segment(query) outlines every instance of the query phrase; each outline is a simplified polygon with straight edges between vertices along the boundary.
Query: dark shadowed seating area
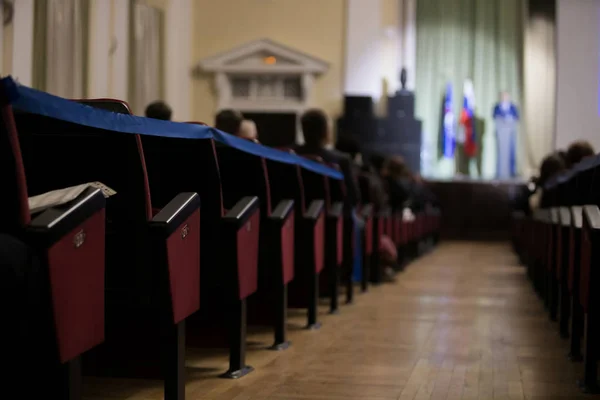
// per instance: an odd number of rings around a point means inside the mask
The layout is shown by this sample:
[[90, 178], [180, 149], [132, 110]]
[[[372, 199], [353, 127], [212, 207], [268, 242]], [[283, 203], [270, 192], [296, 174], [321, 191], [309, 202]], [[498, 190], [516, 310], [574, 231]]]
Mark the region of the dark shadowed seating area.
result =
[[574, 363], [583, 363], [583, 369], [578, 384], [585, 393], [598, 393], [598, 327], [599, 309], [596, 291], [598, 284], [598, 275], [595, 270], [600, 226], [598, 187], [600, 175], [600, 155], [584, 159], [567, 170], [554, 176], [545, 183], [541, 207], [529, 215], [516, 211], [512, 218], [512, 236], [513, 246], [521, 261], [526, 267], [530, 282], [546, 308], [549, 320], [556, 322], [555, 327], [561, 338], [569, 344], [568, 358]]
[[[15, 379], [8, 389], [19, 398], [42, 389], [23, 384], [39, 376], [46, 394], [71, 399], [83, 398], [82, 379], [142, 378], [162, 382], [164, 399], [184, 399], [190, 375], [186, 360], [190, 355], [227, 348], [229, 366], [216, 376], [240, 379], [254, 370], [245, 359], [250, 343], [247, 331], [266, 327], [271, 333], [271, 343], [262, 350], [285, 350], [290, 348], [288, 314], [297, 308], [306, 310], [304, 328], [314, 330], [320, 327], [319, 298], [326, 295], [330, 313], [343, 314], [355, 299], [355, 285], [366, 295], [370, 285], [379, 285], [377, 256], [383, 218], [366, 197], [357, 209], [345, 209], [346, 191], [339, 167], [311, 156], [305, 157], [238, 138], [199, 123], [174, 123], [132, 116], [128, 104], [110, 99], [70, 101], [15, 85], [9, 77], [0, 81], [2, 94], [1, 181], [6, 190], [2, 197], [0, 247], [4, 314], [8, 323], [3, 342]], [[407, 230], [406, 240], [395, 239], [398, 247], [427, 242], [436, 232], [437, 212], [421, 213], [413, 222], [395, 216], [398, 231]], [[342, 292], [348, 305], [341, 307], [337, 299]], [[219, 371], [223, 363], [217, 362], [210, 370]]]

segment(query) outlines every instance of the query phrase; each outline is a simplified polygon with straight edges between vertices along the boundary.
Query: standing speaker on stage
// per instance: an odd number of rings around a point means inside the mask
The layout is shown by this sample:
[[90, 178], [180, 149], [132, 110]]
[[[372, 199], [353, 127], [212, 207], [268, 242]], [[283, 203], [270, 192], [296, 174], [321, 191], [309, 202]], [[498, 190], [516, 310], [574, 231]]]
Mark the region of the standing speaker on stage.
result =
[[519, 113], [515, 104], [511, 102], [509, 94], [503, 91], [500, 95], [500, 102], [494, 107], [493, 118], [494, 116], [497, 145], [497, 172], [496, 174], [498, 179], [509, 179], [516, 176], [516, 154], [517, 132], [519, 117]]

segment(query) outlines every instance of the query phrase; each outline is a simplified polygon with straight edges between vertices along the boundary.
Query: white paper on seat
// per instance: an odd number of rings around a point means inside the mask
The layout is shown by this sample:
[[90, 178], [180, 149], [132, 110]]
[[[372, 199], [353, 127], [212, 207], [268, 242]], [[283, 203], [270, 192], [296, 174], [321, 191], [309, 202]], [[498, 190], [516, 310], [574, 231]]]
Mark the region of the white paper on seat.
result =
[[100, 182], [92, 182], [66, 188], [55, 190], [28, 198], [30, 213], [34, 214], [49, 208], [65, 204], [76, 199], [79, 196], [89, 187], [97, 188], [101, 190], [105, 198], [107, 198], [117, 193], [112, 189]]

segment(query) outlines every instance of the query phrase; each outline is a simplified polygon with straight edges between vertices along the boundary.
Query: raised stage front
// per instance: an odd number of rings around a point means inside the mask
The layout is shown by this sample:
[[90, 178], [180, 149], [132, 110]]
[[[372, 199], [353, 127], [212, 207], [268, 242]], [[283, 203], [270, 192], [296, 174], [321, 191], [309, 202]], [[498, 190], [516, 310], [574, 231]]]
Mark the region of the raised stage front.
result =
[[438, 198], [442, 211], [442, 238], [452, 240], [509, 240], [510, 220], [513, 202], [517, 194], [525, 185], [525, 181], [490, 181], [468, 180], [428, 180], [427, 184]]

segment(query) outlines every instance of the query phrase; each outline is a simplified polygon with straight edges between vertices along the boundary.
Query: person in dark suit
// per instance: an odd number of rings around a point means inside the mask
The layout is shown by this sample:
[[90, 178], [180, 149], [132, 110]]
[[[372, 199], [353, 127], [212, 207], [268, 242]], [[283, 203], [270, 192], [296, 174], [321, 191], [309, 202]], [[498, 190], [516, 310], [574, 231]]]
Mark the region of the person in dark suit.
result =
[[588, 141], [579, 140], [571, 143], [566, 153], [566, 167], [571, 168], [580, 162], [585, 158], [589, 157], [593, 157], [595, 155], [595, 151], [592, 145]]
[[402, 211], [404, 208], [409, 206], [413, 197], [413, 186], [411, 180], [411, 174], [402, 157], [398, 156], [392, 156], [387, 162], [387, 167], [388, 175], [386, 176], [390, 199], [390, 205], [394, 211]]
[[343, 153], [334, 149], [328, 149], [327, 147], [331, 142], [332, 132], [331, 121], [324, 111], [317, 109], [312, 109], [305, 112], [301, 118], [301, 125], [305, 140], [305, 144], [297, 147], [295, 150], [298, 155], [315, 155], [321, 157], [325, 162], [339, 165], [344, 177], [347, 193], [346, 208], [352, 208], [357, 206], [360, 202], [360, 193], [358, 189], [357, 182], [350, 157]]

